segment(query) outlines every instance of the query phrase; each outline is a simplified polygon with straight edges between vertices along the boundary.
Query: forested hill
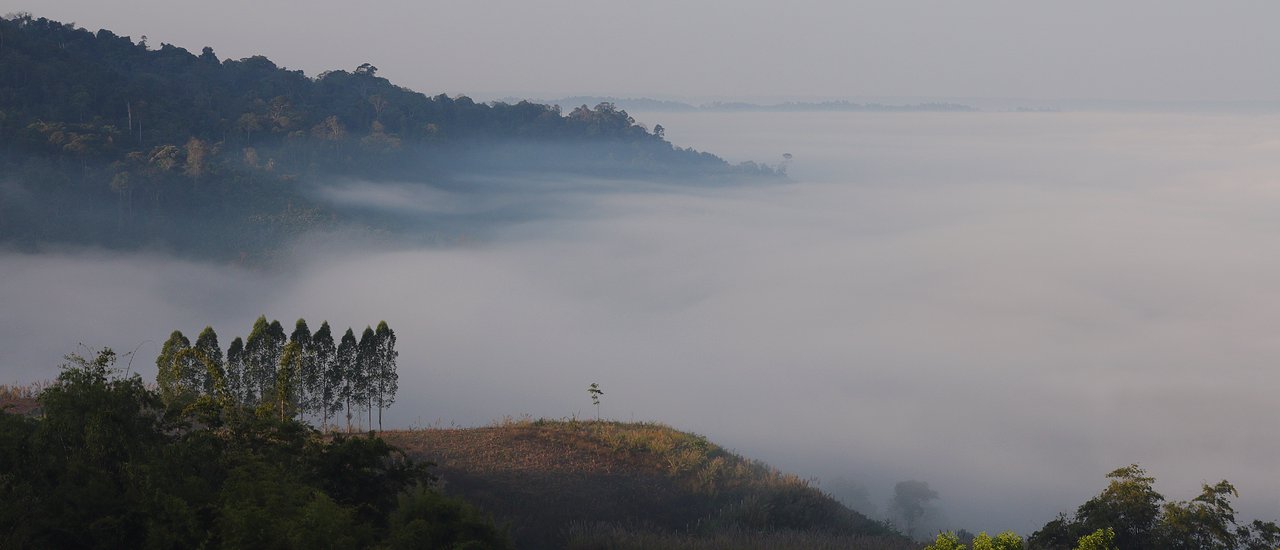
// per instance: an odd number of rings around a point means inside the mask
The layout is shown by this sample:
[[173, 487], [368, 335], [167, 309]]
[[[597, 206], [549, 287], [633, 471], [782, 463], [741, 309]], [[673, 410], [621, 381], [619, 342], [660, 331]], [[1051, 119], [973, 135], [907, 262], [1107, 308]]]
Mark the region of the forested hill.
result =
[[[301, 185], [329, 176], [437, 182], [475, 171], [690, 178], [776, 175], [766, 167], [750, 164], [731, 166], [714, 155], [675, 147], [610, 103], [576, 107], [566, 114], [558, 107], [525, 102], [482, 104], [465, 97], [429, 96], [390, 83], [372, 64], [310, 76], [278, 66], [264, 56], [222, 61], [208, 46], [198, 55], [166, 43], [158, 47], [104, 30], [94, 31], [20, 13], [0, 19], [0, 240], [9, 244], [72, 243], [111, 246], [155, 246], [233, 254], [332, 219], [333, 213], [316, 207], [300, 191]], [[198, 224], [243, 227], [237, 234], [211, 233]]]

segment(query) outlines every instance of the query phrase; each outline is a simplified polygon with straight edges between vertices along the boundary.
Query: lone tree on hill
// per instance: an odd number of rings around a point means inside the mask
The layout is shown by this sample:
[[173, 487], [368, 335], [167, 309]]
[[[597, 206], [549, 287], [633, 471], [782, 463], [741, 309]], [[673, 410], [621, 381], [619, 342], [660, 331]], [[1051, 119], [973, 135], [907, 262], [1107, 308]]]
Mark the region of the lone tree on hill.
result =
[[601, 417], [600, 414], [600, 401], [599, 397], [604, 393], [597, 383], [591, 383], [587, 390], [591, 397], [593, 403], [597, 409], [597, 421], [599, 422]]

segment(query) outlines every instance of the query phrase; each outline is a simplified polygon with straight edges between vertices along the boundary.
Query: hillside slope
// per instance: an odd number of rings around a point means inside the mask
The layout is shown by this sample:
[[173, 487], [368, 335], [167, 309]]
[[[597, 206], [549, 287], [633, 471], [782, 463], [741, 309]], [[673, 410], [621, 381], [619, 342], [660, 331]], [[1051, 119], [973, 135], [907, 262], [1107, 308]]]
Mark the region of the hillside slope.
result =
[[764, 464], [742, 458], [698, 436], [657, 424], [538, 420], [469, 429], [433, 429], [382, 433], [384, 438], [416, 458], [433, 461], [447, 493], [461, 496], [506, 523], [521, 548], [735, 547], [816, 547], [911, 548], [884, 526], [850, 510], [795, 476], [785, 475]]

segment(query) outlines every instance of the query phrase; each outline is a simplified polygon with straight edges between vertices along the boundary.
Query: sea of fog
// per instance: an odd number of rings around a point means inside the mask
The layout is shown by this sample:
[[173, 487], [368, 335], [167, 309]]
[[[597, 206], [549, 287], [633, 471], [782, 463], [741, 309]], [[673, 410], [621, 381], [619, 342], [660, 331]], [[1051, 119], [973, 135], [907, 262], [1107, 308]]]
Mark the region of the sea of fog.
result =
[[[595, 417], [586, 386], [595, 381], [604, 389], [600, 413], [612, 419], [660, 421], [688, 430], [884, 509], [895, 481], [923, 480], [940, 493], [931, 527], [1030, 531], [1102, 490], [1108, 470], [1136, 462], [1147, 468], [1167, 497], [1189, 500], [1203, 483], [1227, 478], [1239, 487], [1241, 518], [1280, 519], [1280, 425], [1277, 421], [1280, 351], [1280, 117], [1059, 113], [802, 113], [638, 114], [639, 121], [666, 126], [669, 140], [739, 160], [775, 163], [791, 152], [790, 183], [704, 188], [617, 182], [569, 182], [535, 194], [506, 183], [487, 195], [345, 182], [320, 192], [325, 199], [430, 216], [443, 210], [485, 229], [424, 245], [335, 234], [300, 243], [293, 268], [264, 271], [136, 254], [77, 251], [0, 255], [0, 383], [52, 378], [62, 355], [88, 345], [139, 351], [131, 368], [151, 378], [160, 342], [175, 328], [191, 336], [210, 323], [226, 344], [262, 313], [290, 325], [298, 317], [359, 329], [385, 318], [399, 335], [401, 390], [387, 417], [395, 427], [472, 426], [508, 416]], [[485, 217], [488, 209], [518, 210], [527, 204], [531, 215]]]

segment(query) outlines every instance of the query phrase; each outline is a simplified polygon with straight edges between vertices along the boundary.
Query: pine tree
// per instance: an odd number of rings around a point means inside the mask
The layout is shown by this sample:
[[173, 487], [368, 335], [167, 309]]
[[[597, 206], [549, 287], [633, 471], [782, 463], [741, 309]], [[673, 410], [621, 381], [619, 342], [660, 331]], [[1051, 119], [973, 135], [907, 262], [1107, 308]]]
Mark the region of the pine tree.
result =
[[382, 410], [394, 403], [395, 395], [398, 390], [398, 381], [397, 362], [398, 352], [395, 348], [396, 344], [396, 336], [384, 319], [379, 323], [376, 330], [376, 349], [377, 365], [375, 381], [376, 392], [375, 396], [378, 409], [378, 421], [379, 431], [382, 431]]
[[356, 393], [357, 359], [357, 351], [358, 345], [352, 329], [348, 328], [337, 348], [337, 368], [342, 374], [341, 383], [338, 389], [339, 402], [345, 405], [346, 413], [346, 422], [347, 432], [351, 433], [351, 405]]

